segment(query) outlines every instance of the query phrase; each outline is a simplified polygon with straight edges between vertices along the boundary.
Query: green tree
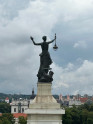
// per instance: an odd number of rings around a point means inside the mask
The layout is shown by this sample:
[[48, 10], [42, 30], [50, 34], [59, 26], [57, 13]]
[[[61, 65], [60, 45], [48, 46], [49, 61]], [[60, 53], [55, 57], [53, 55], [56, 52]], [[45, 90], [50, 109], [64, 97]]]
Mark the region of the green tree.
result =
[[85, 104], [83, 105], [82, 105], [78, 107], [74, 106], [71, 108], [65, 108], [65, 115], [63, 115], [63, 124], [93, 124], [93, 104], [89, 105], [91, 104]]
[[72, 124], [72, 123], [71, 110], [72, 109], [66, 108], [65, 110], [65, 114], [63, 116], [63, 124]]
[[9, 113], [4, 114], [6, 113], [2, 114], [2, 116], [0, 116], [0, 120], [1, 120], [0, 124], [14, 124], [15, 122], [13, 115]]
[[80, 118], [81, 124], [87, 124], [88, 111], [89, 110], [84, 109], [81, 111]]
[[93, 111], [93, 104], [91, 104], [90, 107], [90, 111]]
[[2, 120], [2, 124], [11, 124], [11, 123], [7, 118], [3, 118]]
[[11, 112], [11, 108], [10, 104], [6, 103], [0, 103], [0, 113], [10, 113]]
[[0, 124], [2, 124], [2, 120], [0, 120]]
[[73, 106], [73, 108], [71, 108], [71, 115], [73, 122], [72, 120], [72, 124], [81, 124], [80, 119], [80, 117], [81, 111], [77, 110], [79, 109], [75, 107], [77, 106]]
[[93, 119], [92, 118], [88, 118], [87, 120], [87, 124], [93, 124]]
[[27, 119], [22, 116], [20, 116], [19, 119], [19, 124], [27, 124]]

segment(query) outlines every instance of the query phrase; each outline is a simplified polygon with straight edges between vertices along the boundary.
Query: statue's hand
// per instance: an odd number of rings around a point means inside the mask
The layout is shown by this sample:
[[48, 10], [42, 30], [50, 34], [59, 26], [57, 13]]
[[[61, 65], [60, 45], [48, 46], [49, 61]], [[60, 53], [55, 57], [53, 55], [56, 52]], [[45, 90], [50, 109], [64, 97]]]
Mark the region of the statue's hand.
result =
[[33, 42], [33, 37], [31, 37], [30, 38]]

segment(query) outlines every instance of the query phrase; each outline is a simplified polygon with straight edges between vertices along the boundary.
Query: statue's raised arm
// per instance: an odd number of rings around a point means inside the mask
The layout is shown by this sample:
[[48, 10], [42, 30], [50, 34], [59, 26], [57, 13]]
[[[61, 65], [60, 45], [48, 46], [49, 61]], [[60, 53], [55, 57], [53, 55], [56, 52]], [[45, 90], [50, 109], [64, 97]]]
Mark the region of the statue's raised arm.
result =
[[41, 45], [41, 43], [35, 43], [34, 39], [35, 38], [31, 37], [30, 38], [32, 41], [34, 45]]
[[55, 33], [55, 38], [52, 40], [46, 43], [48, 43], [49, 44], [55, 41], [56, 39], [56, 35]]

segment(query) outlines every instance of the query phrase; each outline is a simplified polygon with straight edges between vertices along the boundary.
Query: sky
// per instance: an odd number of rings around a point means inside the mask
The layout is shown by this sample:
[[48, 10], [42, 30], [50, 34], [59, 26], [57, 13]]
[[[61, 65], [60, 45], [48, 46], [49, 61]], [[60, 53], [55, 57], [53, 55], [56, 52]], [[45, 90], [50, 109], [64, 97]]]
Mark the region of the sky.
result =
[[52, 94], [73, 95], [79, 94], [84, 95], [84, 94], [93, 95], [93, 54], [92, 56], [93, 50], [93, 0], [36, 0], [0, 0], [0, 92], [13, 94], [15, 93], [20, 94], [18, 93], [25, 94], [31, 94], [33, 88], [37, 92], [37, 75], [40, 63], [39, 53], [41, 53], [41, 48], [38, 46], [34, 46], [30, 38], [31, 35], [37, 43], [42, 42], [42, 36], [47, 36], [47, 41], [54, 39], [55, 33], [57, 37], [56, 41], [58, 46], [58, 50], [56, 51], [53, 50], [54, 43], [50, 44], [49, 51], [53, 62], [51, 66], [53, 73], [54, 71], [52, 86]]

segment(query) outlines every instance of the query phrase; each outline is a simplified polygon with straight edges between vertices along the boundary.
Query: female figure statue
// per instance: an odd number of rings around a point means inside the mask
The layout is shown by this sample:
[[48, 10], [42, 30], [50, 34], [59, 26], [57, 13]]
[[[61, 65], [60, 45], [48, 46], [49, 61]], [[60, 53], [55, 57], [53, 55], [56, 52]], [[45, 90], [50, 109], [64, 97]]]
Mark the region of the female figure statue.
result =
[[[52, 41], [46, 42], [47, 38], [48, 37], [44, 36], [42, 37], [43, 41], [44, 42], [38, 43], [36, 43], [33, 38], [34, 37], [30, 37], [34, 45], [40, 45], [42, 50], [42, 53], [40, 55], [40, 67], [37, 75], [39, 83], [40, 82], [46, 82], [54, 80], [52, 78], [53, 72], [52, 71], [49, 72], [49, 71], [50, 69], [50, 65], [52, 64], [52, 60], [48, 51], [49, 46], [50, 42], [51, 44], [54, 40], [55, 42], [56, 36], [55, 37]], [[48, 71], [49, 73], [48, 75]]]

